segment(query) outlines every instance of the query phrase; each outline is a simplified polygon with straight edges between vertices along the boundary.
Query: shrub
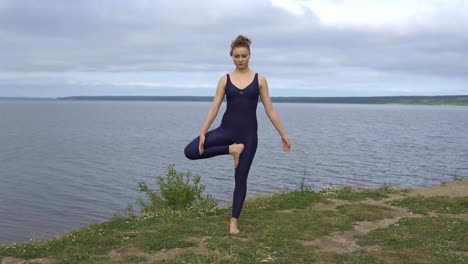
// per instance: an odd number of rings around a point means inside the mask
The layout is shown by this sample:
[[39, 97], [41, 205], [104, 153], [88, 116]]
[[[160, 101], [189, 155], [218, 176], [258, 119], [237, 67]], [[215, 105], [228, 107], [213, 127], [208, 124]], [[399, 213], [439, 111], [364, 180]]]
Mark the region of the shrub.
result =
[[142, 213], [163, 209], [181, 210], [192, 209], [199, 209], [207, 211], [214, 210], [217, 206], [217, 202], [212, 195], [201, 196], [206, 187], [200, 183], [200, 176], [191, 174], [189, 171], [185, 173], [176, 171], [173, 165], [169, 165], [165, 176], [156, 176], [156, 181], [159, 188], [159, 192], [150, 189], [145, 181], [138, 182], [137, 186], [139, 191], [146, 194], [149, 200], [148, 202], [144, 202], [141, 198], [136, 200], [136, 204], [140, 206]]

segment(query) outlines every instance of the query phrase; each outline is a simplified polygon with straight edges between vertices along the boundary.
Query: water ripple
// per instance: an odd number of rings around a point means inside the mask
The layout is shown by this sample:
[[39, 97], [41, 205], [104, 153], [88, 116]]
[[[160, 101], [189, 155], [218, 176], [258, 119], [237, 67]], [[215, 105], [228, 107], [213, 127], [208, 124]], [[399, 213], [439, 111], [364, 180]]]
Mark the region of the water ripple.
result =
[[[188, 142], [197, 135], [204, 120], [209, 102], [89, 102], [29, 101], [14, 103], [0, 103], [0, 194], [0, 216], [0, 242], [6, 243], [49, 238], [89, 223], [109, 219], [114, 213], [141, 196], [136, 189], [136, 183], [143, 179], [154, 185], [154, 177], [164, 174], [168, 164], [176, 164], [176, 169], [200, 175], [207, 192], [213, 194], [224, 206], [231, 202], [234, 183], [234, 173], [231, 156], [222, 156], [207, 160], [191, 161], [184, 158], [183, 149]], [[307, 184], [316, 190], [328, 184], [342, 186], [377, 187], [384, 184], [406, 187], [432, 185], [458, 177], [468, 177], [468, 136], [465, 132], [468, 127], [468, 107], [356, 105], [286, 104], [275, 104], [293, 145], [292, 153], [283, 153], [280, 138], [260, 106], [258, 111], [259, 129], [259, 145], [248, 180], [248, 196], [281, 190], [298, 188], [303, 176]], [[220, 123], [221, 113], [214, 122], [213, 127]]]

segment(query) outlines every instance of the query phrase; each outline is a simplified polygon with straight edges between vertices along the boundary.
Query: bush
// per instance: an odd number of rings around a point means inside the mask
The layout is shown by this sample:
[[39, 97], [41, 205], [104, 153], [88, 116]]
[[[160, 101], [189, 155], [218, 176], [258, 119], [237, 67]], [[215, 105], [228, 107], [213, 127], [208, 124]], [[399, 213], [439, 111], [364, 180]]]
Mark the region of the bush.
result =
[[217, 202], [212, 195], [201, 196], [206, 187], [200, 183], [200, 175], [193, 175], [189, 172], [185, 173], [176, 171], [173, 165], [169, 165], [165, 176], [156, 176], [157, 184], [159, 187], [159, 193], [149, 188], [145, 181], [138, 182], [137, 186], [139, 190], [147, 195], [149, 202], [147, 203], [140, 199], [136, 199], [136, 204], [140, 206], [142, 213], [163, 209], [179, 210], [196, 209], [200, 209], [206, 211], [214, 210], [217, 206]]

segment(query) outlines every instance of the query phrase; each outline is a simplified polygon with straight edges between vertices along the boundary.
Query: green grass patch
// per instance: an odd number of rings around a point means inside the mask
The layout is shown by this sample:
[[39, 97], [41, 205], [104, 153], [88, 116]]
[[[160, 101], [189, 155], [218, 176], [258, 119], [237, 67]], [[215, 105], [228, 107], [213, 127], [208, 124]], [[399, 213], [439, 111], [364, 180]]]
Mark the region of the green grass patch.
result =
[[131, 255], [133, 256], [124, 256], [122, 262], [123, 263], [143, 263], [148, 261], [148, 258], [144, 256], [135, 256]]
[[[319, 260], [314, 253], [314, 248], [302, 245], [301, 241], [313, 240], [329, 234], [335, 231], [352, 229], [355, 222], [351, 217], [332, 211], [320, 211], [309, 208], [300, 209], [278, 210], [272, 210], [269, 208], [257, 208], [257, 210], [251, 210], [243, 214], [244, 219], [239, 228], [243, 231], [240, 235], [233, 237], [223, 235], [219, 236], [213, 236], [207, 240], [208, 247], [228, 259], [234, 259], [240, 263], [258, 263], [263, 260], [265, 261], [281, 263], [312, 263]], [[372, 206], [366, 209], [372, 210], [372, 208], [379, 211], [378, 215], [382, 215], [381, 211], [386, 210]], [[373, 215], [372, 219], [378, 218]]]
[[384, 229], [379, 229], [372, 231], [365, 236], [359, 237], [358, 244], [365, 246], [372, 246], [376, 245], [382, 248], [381, 254], [391, 259], [390, 263], [465, 263], [468, 259], [460, 254], [455, 253], [468, 251], [468, 221], [460, 219], [454, 219], [442, 217], [424, 217], [422, 218], [403, 218], [398, 222]]
[[432, 212], [452, 214], [459, 214], [468, 213], [468, 196], [460, 197], [437, 196], [431, 197], [415, 196], [411, 196], [396, 200], [390, 202], [391, 205], [403, 207], [408, 208], [412, 213], [426, 214], [432, 211]]
[[114, 248], [136, 247], [144, 251], [153, 252], [164, 248], [168, 249], [172, 248], [193, 246], [194, 244], [184, 239], [190, 235], [195, 234], [199, 235], [201, 233], [193, 228], [193, 222], [200, 218], [195, 217], [189, 212], [184, 211], [177, 213], [176, 212], [160, 215], [155, 214], [149, 215], [144, 215], [140, 217], [120, 217], [107, 222], [91, 225], [69, 233], [57, 239], [40, 242], [35, 242], [6, 246], [0, 246], [0, 256], [10, 256], [27, 259], [42, 257], [51, 257], [61, 259], [69, 259], [78, 260], [87, 256], [100, 255], [105, 255]]
[[153, 252], [158, 251], [162, 249], [181, 248], [193, 246], [196, 244], [186, 241], [184, 241], [182, 237], [175, 237], [169, 236], [162, 234], [148, 233], [143, 235], [140, 235], [133, 240], [133, 245], [148, 252]]
[[326, 199], [317, 192], [312, 190], [307, 189], [302, 191], [298, 190], [294, 191], [281, 192], [270, 195], [264, 197], [260, 197], [252, 199], [246, 201], [244, 208], [248, 210], [253, 208], [254, 210], [261, 209], [273, 210], [290, 209], [302, 209], [308, 207], [314, 203], [327, 201]]
[[9, 246], [4, 247], [0, 247], [0, 255], [5, 256], [13, 256], [26, 259], [51, 256], [58, 257], [66, 259], [71, 258], [77, 258], [81, 256], [97, 255], [106, 253], [110, 249], [119, 246], [123, 235], [117, 233], [113, 230], [106, 230], [99, 228], [99, 225], [91, 225], [91, 226], [77, 230], [57, 239], [44, 242], [35, 242]]
[[388, 198], [388, 195], [394, 193], [398, 193], [399, 191], [388, 186], [383, 186], [376, 189], [355, 189], [350, 187], [346, 187], [339, 189], [336, 193], [333, 198], [350, 201], [360, 201], [368, 199], [379, 200], [383, 199]]
[[336, 258], [336, 263], [343, 263], [349, 264], [347, 263], [354, 264], [379, 264], [386, 263], [378, 256], [376, 256], [367, 252], [363, 251], [357, 251], [352, 253], [346, 254], [342, 254]]
[[349, 218], [353, 221], [375, 221], [383, 219], [392, 217], [393, 209], [383, 206], [366, 204], [364, 203], [354, 203], [352, 204], [337, 206], [337, 210], [342, 214]]
[[216, 263], [238, 263], [237, 261], [237, 257], [235, 254], [227, 255], [203, 255], [191, 253], [187, 253], [189, 254], [185, 254], [177, 256], [173, 259], [166, 262], [166, 263], [170, 264], [191, 263], [203, 264]]

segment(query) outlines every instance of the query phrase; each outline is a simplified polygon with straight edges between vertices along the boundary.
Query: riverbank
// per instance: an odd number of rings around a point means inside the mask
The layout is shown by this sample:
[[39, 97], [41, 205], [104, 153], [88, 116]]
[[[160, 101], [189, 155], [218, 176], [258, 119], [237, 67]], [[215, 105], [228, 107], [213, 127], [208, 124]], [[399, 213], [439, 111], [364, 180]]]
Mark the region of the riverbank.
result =
[[162, 212], [130, 217], [117, 217], [111, 221], [91, 225], [67, 234], [55, 240], [0, 247], [0, 263], [195, 263], [467, 263], [468, 257], [468, 179], [458, 179], [436, 186], [408, 189], [396, 189], [386, 186], [377, 189], [327, 188], [317, 191], [307, 189], [278, 193], [267, 196], [250, 199], [246, 203], [239, 226], [241, 234], [234, 236], [228, 234], [229, 207], [210, 211]]

